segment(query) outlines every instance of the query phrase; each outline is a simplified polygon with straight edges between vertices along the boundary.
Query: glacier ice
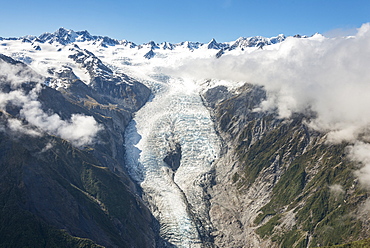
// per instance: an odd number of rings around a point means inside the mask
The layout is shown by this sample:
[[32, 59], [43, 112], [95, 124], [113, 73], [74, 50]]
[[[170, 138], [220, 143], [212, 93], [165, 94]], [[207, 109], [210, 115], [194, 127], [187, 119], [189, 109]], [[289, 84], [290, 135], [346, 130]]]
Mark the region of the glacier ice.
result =
[[[157, 81], [160, 86], [155, 86], [158, 90], [153, 97], [142, 109], [138, 111], [126, 130], [126, 162], [130, 175], [141, 185], [143, 192], [143, 198], [146, 199], [154, 215], [160, 223], [160, 234], [164, 239], [178, 247], [201, 247], [202, 239], [195, 218], [201, 218], [204, 224], [207, 220], [206, 203], [204, 197], [204, 190], [201, 185], [204, 176], [211, 170], [213, 161], [218, 158], [220, 145], [208, 110], [205, 108], [199, 95], [199, 89], [194, 82], [178, 78], [156, 77], [163, 78], [163, 82]], [[181, 159], [179, 169], [173, 170], [164, 160], [174, 143], [179, 144], [181, 148]]]

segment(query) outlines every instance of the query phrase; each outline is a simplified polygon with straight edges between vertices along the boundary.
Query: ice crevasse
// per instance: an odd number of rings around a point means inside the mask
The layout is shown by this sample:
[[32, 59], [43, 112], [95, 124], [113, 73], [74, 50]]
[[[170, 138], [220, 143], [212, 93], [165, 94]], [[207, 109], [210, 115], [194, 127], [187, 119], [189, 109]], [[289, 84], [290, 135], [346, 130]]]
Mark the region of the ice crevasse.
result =
[[143, 108], [138, 111], [126, 130], [126, 165], [131, 176], [141, 187], [143, 191], [143, 198], [148, 202], [153, 214], [160, 223], [160, 234], [163, 239], [178, 247], [201, 247], [202, 241], [201, 229], [209, 222], [202, 184], [208, 179], [206, 175], [211, 171], [213, 162], [219, 157], [220, 143], [214, 128], [209, 112], [203, 104], [199, 92], [200, 87], [193, 81], [180, 78], [172, 78], [162, 77], [163, 79], [154, 83], [156, 90], [152, 98]]

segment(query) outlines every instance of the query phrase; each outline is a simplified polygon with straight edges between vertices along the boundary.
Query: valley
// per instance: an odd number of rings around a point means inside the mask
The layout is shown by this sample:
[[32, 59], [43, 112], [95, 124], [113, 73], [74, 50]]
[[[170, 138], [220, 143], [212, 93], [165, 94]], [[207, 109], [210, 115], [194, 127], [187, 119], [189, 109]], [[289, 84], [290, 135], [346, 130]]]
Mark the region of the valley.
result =
[[[209, 43], [185, 42], [176, 44], [151, 42], [140, 45], [124, 40], [120, 41], [107, 37], [90, 35], [87, 31], [73, 31], [62, 28], [53, 33], [10, 39], [0, 38], [0, 136], [0, 175], [4, 180], [0, 193], [2, 212], [0, 234], [10, 238], [0, 242], [0, 247], [14, 247], [18, 238], [9, 232], [20, 228], [29, 238], [21, 239], [19, 245], [38, 247], [114, 247], [314, 247], [337, 245], [369, 238], [368, 190], [364, 184], [367, 166], [365, 153], [368, 140], [367, 117], [353, 125], [351, 117], [357, 120], [356, 112], [341, 121], [333, 107], [337, 102], [325, 91], [330, 85], [315, 85], [316, 76], [303, 78], [296, 84], [292, 79], [301, 68], [286, 58], [291, 54], [300, 56], [298, 47], [324, 47], [329, 40], [318, 34], [311, 37], [242, 37], [232, 42], [217, 43], [213, 38]], [[327, 103], [332, 112], [322, 108]], [[26, 228], [36, 224], [40, 229]], [[7, 230], [7, 223], [15, 224]]]

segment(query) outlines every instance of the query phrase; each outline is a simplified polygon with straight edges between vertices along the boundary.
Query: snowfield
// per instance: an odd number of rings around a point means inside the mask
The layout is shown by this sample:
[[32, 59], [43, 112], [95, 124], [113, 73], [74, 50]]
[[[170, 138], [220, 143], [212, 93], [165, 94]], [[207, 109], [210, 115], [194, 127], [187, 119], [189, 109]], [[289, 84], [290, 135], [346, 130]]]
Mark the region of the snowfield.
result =
[[[69, 57], [85, 50], [94, 54], [96, 58], [91, 57], [84, 60], [84, 64], [95, 63], [99, 59], [116, 74], [125, 74], [143, 83], [152, 90], [152, 96], [145, 106], [137, 112], [125, 131], [126, 167], [130, 175], [142, 188], [143, 198], [160, 224], [160, 236], [177, 247], [202, 247], [204, 235], [209, 236], [212, 229], [208, 214], [207, 204], [204, 187], [211, 180], [209, 175], [214, 162], [218, 159], [220, 151], [220, 142], [214, 128], [209, 112], [203, 104], [200, 93], [210, 87], [220, 84], [235, 88], [238, 84], [227, 81], [213, 80], [205, 83], [192, 75], [182, 74], [182, 68], [186, 68], [191, 61], [213, 60], [221, 56], [235, 56], [251, 53], [260, 49], [263, 41], [271, 50], [286, 38], [282, 35], [270, 40], [262, 37], [240, 38], [235, 42], [217, 43], [214, 39], [207, 44], [188, 42], [177, 44], [162, 43], [158, 44], [151, 42], [140, 46], [127, 41], [116, 41], [101, 37], [95, 38], [86, 33], [60, 29], [56, 33], [40, 36], [43, 40], [35, 39], [31, 41], [27, 39], [5, 40], [0, 41], [0, 53], [10, 56], [27, 64], [38, 73], [46, 78], [53, 78], [55, 73], [63, 73], [68, 66], [76, 76], [86, 84], [90, 83], [90, 75], [86, 68], [75, 62], [79, 57], [73, 60]], [[55, 79], [48, 85], [57, 89], [68, 87], [68, 81]], [[103, 73], [97, 64], [93, 67], [97, 73]], [[175, 167], [165, 162], [171, 156]]]

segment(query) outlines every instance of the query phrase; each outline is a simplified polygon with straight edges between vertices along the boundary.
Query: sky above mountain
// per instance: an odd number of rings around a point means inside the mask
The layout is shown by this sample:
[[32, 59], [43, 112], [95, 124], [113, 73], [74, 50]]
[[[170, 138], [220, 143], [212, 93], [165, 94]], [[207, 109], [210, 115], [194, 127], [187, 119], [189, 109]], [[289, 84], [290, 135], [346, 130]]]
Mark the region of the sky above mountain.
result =
[[220, 42], [232, 41], [239, 37], [260, 36], [271, 37], [279, 34], [292, 35], [298, 34], [311, 35], [317, 32], [332, 35], [352, 34], [362, 24], [370, 21], [370, 1], [366, 0], [267, 0], [263, 1], [237, 0], [194, 0], [184, 1], [162, 0], [153, 1], [147, 0], [128, 1], [124, 0], [108, 0], [104, 1], [92, 0], [66, 1], [24, 0], [14, 0], [1, 2], [2, 22], [0, 26], [0, 37], [18, 37], [26, 35], [39, 35], [45, 32], [53, 32], [60, 27], [76, 30], [87, 30], [94, 35], [105, 35], [117, 39], [125, 39], [138, 43], [143, 43], [152, 40], [159, 42], [167, 41], [174, 43], [187, 40], [194, 41], [207, 42], [213, 38]]

